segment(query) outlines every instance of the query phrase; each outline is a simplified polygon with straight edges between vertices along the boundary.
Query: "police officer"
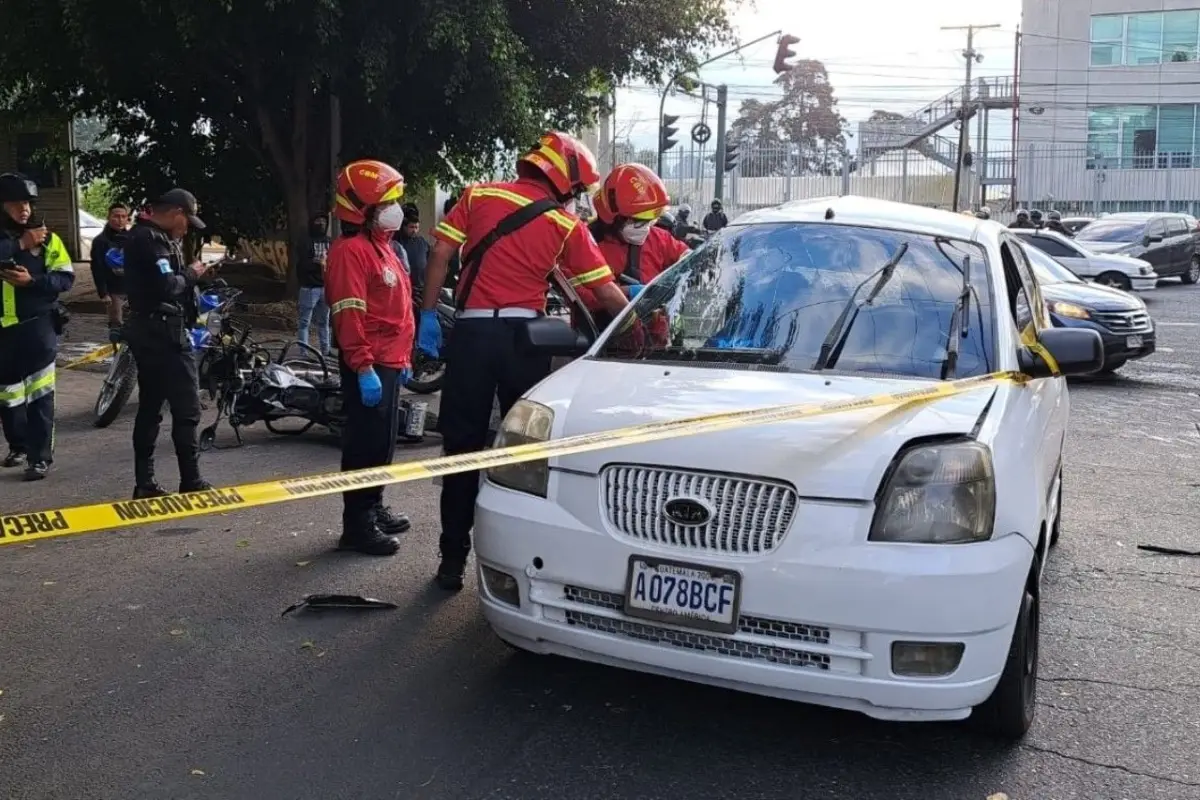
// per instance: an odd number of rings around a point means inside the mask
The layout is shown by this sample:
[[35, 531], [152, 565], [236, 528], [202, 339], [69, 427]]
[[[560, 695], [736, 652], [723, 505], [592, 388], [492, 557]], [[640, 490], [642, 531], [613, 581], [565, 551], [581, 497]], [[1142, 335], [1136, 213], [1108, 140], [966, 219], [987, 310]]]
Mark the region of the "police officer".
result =
[[0, 350], [0, 422], [10, 450], [2, 465], [11, 468], [26, 462], [25, 480], [45, 479], [53, 459], [55, 370], [57, 343], [54, 317], [58, 295], [71, 289], [74, 279], [72, 261], [61, 239], [31, 218], [38, 195], [37, 185], [21, 174], [7, 173], [0, 176]]
[[151, 204], [150, 214], [140, 214], [124, 243], [125, 284], [131, 311], [124, 330], [138, 369], [139, 402], [133, 433], [135, 461], [135, 499], [163, 496], [169, 492], [155, 480], [154, 454], [164, 403], [171, 409], [172, 437], [179, 468], [179, 492], [202, 491], [213, 487], [200, 476], [197, 431], [201, 413], [196, 361], [188, 332], [196, 317], [194, 288], [207, 269], [201, 261], [186, 265], [181, 243], [189, 228], [203, 230], [205, 225], [197, 215], [197, 199], [188, 191], [176, 187]]
[[[351, 163], [341, 170], [337, 180], [335, 214], [343, 223], [343, 235], [333, 243], [329, 253], [324, 296], [330, 308], [338, 350], [345, 423], [342, 440], [342, 470], [351, 470], [382, 466], [392, 462], [399, 433], [399, 392], [411, 376], [411, 357], [415, 330], [410, 278], [400, 259], [403, 249], [392, 238], [404, 223], [405, 212], [399, 203], [404, 191], [404, 177], [392, 167], [380, 161], [364, 160]], [[410, 529], [409, 519], [384, 506], [382, 486], [343, 492], [343, 531], [338, 547], [370, 555], [391, 556], [400, 548], [395, 536]]]
[[[435, 309], [451, 257], [462, 247], [462, 269], [456, 291], [457, 319], [446, 349], [447, 368], [440, 407], [441, 430], [447, 455], [478, 451], [484, 448], [494, 398], [498, 398], [502, 414], [507, 414], [518, 398], [550, 372], [550, 358], [520, 351], [521, 327], [545, 312], [547, 276], [559, 265], [575, 285], [590, 289], [602, 309], [618, 315], [628, 303], [590, 232], [574, 212], [578, 198], [593, 189], [600, 179], [594, 157], [584, 144], [564, 133], [549, 132], [519, 160], [517, 181], [469, 186], [451, 212], [433, 231], [436, 242], [428, 263], [419, 330], [419, 348], [437, 358], [441, 335]], [[441, 498], [441, 559], [436, 580], [448, 592], [462, 589], [479, 478], [474, 472], [444, 476]]]
[[1047, 215], [1046, 229], [1060, 234], [1069, 238], [1073, 238], [1073, 233], [1063, 224], [1061, 212], [1053, 208]]
[[1037, 227], [1031, 220], [1031, 216], [1028, 210], [1022, 208], [1017, 211], [1015, 220], [1009, 226], [1010, 229], [1032, 229]]
[[1033, 209], [1030, 214], [1030, 221], [1035, 229], [1042, 229], [1044, 226], [1044, 217], [1043, 212], [1039, 209]]

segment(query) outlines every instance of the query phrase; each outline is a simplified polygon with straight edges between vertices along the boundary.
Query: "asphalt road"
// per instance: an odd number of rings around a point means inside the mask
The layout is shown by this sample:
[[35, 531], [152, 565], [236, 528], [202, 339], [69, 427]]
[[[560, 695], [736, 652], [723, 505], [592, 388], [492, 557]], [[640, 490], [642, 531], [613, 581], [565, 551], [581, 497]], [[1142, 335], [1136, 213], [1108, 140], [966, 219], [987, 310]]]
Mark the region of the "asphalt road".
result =
[[[1064, 538], [1051, 563], [1044, 605], [1040, 701], [1037, 725], [1022, 745], [1005, 749], [959, 725], [900, 725], [565, 661], [516, 656], [488, 633], [471, 591], [447, 598], [429, 584], [436, 561], [436, 493], [427, 482], [391, 488], [390, 501], [416, 521], [399, 558], [382, 560], [333, 554], [339, 501], [327, 499], [1, 550], [0, 558], [0, 799], [19, 800], [442, 798], [806, 798], [971, 799], [1003, 792], [1014, 800], [1200, 797], [1200, 560], [1139, 553], [1139, 542], [1200, 549], [1193, 511], [1200, 493], [1200, 288], [1172, 284], [1149, 297], [1160, 328], [1160, 352], [1110, 378], [1073, 384], [1074, 415], [1067, 462]], [[51, 480], [33, 485], [0, 475], [4, 508], [29, 510], [125, 496], [131, 490], [130, 413], [108, 430], [92, 430], [88, 414], [100, 380], [93, 372], [61, 376], [58, 464]], [[337, 450], [316, 438], [286, 439], [255, 431], [244, 448], [205, 456], [209, 479], [229, 483], [336, 468]], [[401, 610], [281, 617], [282, 610], [309, 592], [359, 592], [398, 602]], [[67, 346], [84, 349], [92, 322], [79, 320]], [[166, 434], [162, 473], [174, 480]], [[405, 457], [436, 454], [435, 440]]]

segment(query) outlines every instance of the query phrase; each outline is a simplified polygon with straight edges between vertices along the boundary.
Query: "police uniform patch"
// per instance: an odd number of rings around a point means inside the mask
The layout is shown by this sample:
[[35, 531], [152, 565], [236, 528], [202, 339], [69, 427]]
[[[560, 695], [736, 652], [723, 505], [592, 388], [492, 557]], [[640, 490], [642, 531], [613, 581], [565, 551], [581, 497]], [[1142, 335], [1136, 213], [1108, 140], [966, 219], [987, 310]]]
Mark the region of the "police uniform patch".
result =
[[156, 263], [159, 269], [162, 274], [171, 274], [173, 271], [169, 260], [164, 258], [158, 259]]
[[382, 275], [384, 282], [389, 288], [393, 288], [397, 285], [398, 279], [396, 272], [389, 267], [388, 267], [383, 270]]

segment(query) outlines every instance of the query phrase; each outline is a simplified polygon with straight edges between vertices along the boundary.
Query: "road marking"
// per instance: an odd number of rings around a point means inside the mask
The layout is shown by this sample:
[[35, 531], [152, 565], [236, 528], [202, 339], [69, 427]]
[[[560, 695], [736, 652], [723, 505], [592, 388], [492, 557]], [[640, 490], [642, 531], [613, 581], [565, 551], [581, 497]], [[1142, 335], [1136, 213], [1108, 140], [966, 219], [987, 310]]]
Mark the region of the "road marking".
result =
[[1200, 326], [1200, 323], [1186, 322], [1158, 322], [1158, 327], [1195, 327]]

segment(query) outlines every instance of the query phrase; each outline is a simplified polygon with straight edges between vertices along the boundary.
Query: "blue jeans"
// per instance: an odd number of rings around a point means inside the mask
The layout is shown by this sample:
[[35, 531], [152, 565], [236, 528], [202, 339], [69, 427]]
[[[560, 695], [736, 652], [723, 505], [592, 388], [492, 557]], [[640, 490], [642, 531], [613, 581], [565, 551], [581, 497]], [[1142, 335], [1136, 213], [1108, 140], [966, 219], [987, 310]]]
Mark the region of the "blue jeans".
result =
[[298, 307], [298, 328], [297, 339], [305, 344], [309, 344], [309, 334], [310, 322], [316, 325], [320, 352], [324, 355], [329, 355], [331, 351], [330, 312], [324, 300], [324, 289], [320, 287], [302, 287], [299, 294]]

